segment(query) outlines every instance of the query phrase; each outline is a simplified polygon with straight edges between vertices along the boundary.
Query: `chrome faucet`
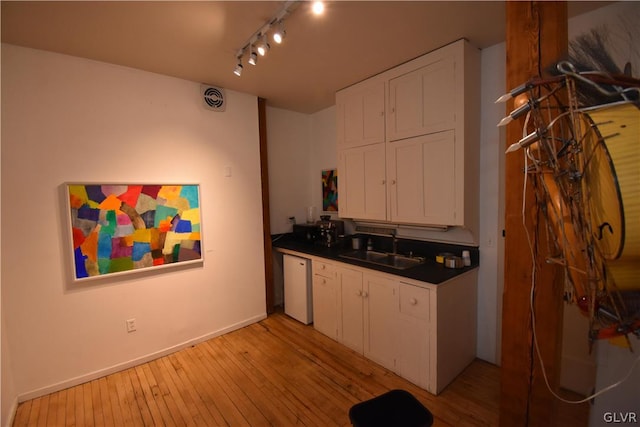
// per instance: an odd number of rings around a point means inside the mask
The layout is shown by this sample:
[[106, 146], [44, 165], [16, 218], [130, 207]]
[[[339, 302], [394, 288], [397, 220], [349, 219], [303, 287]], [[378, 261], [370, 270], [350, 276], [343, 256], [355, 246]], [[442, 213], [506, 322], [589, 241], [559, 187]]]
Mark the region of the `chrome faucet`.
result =
[[392, 240], [392, 254], [397, 254], [397, 245], [398, 241], [397, 239], [396, 232], [395, 230], [391, 232]]

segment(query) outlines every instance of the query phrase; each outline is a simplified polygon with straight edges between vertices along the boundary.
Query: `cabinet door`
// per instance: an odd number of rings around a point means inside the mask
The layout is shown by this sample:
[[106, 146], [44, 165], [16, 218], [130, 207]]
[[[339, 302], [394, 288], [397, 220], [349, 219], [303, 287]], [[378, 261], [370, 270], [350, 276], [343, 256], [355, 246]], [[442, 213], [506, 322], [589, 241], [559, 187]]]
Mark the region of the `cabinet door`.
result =
[[386, 220], [386, 187], [385, 164], [385, 143], [339, 151], [338, 168], [338, 193], [340, 198], [339, 207], [340, 217], [361, 219]]
[[433, 62], [416, 70], [390, 80], [389, 85], [389, 116], [387, 130], [387, 140], [392, 141], [432, 133], [454, 128], [455, 124], [456, 76], [455, 57], [450, 54], [444, 56], [434, 52]]
[[398, 301], [397, 282], [383, 277], [372, 275], [364, 275], [364, 290], [365, 308], [364, 317], [365, 321], [364, 330], [364, 355], [374, 361], [390, 369], [394, 369], [395, 360], [397, 352], [397, 337], [403, 333], [398, 330], [396, 320], [398, 309]]
[[384, 92], [384, 81], [379, 80], [365, 83], [344, 90], [336, 94], [337, 124], [337, 145], [339, 149], [354, 147], [383, 142], [385, 137]]
[[313, 323], [315, 329], [335, 340], [339, 339], [339, 296], [337, 281], [336, 279], [315, 274], [313, 276], [313, 308], [314, 316]]
[[341, 285], [341, 312], [342, 328], [341, 335], [343, 344], [362, 354], [363, 352], [363, 283], [362, 272], [348, 269], [340, 269], [339, 273]]
[[456, 155], [454, 131], [448, 131], [417, 137], [388, 144], [387, 161], [389, 180], [391, 221], [435, 225], [461, 225], [462, 215], [457, 214], [461, 207], [456, 207]]
[[396, 372], [403, 377], [433, 393], [437, 391], [429, 389], [430, 368], [429, 341], [429, 290], [400, 282], [399, 286], [400, 302], [400, 308], [397, 320], [399, 333], [398, 352], [396, 363]]

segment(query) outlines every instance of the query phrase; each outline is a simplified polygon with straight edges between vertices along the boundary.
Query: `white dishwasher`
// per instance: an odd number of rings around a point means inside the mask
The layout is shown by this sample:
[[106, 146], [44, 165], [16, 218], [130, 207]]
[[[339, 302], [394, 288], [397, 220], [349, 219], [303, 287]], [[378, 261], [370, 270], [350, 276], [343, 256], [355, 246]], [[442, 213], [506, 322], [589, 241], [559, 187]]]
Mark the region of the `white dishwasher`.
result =
[[305, 324], [309, 324], [313, 322], [312, 303], [311, 270], [311, 260], [286, 254], [283, 254], [284, 292], [284, 310], [286, 314]]

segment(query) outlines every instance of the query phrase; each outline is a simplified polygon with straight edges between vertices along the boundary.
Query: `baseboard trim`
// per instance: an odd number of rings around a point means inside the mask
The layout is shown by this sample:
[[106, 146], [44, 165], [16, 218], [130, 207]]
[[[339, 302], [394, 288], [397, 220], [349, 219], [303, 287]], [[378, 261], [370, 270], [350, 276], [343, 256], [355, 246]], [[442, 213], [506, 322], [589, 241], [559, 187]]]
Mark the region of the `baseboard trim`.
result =
[[12, 427], [14, 423], [17, 410], [18, 404], [19, 401], [17, 397], [15, 398], [14, 398], [8, 413], [9, 415], [7, 421], [6, 419], [5, 427]]
[[18, 404], [25, 401], [81, 384], [109, 375], [113, 373], [134, 367], [173, 353], [188, 347], [242, 328], [258, 322], [266, 318], [268, 314], [264, 313], [240, 322], [181, 343], [153, 353], [134, 359], [106, 368], [95, 371], [34, 390], [19, 394], [17, 398], [15, 407], [13, 411], [14, 415]]

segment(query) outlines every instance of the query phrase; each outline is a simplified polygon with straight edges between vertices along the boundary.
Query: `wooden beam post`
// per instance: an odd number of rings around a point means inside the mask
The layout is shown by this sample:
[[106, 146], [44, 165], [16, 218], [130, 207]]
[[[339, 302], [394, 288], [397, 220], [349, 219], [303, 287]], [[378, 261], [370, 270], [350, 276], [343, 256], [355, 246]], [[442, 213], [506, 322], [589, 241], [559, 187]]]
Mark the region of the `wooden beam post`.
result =
[[261, 180], [262, 205], [264, 249], [266, 313], [270, 314], [274, 312], [274, 289], [272, 247], [270, 223], [270, 212], [268, 170], [267, 133], [266, 116], [266, 100], [258, 97], [259, 138], [260, 150]]
[[[527, 232], [534, 246], [545, 248], [544, 218], [539, 214], [531, 186], [523, 193], [524, 177], [523, 151], [507, 154], [505, 162], [505, 276], [503, 302], [500, 426], [554, 426], [556, 401], [546, 387], [534, 344], [530, 303], [533, 264]], [[540, 1], [506, 1], [506, 69], [507, 91], [536, 76], [544, 75], [549, 66], [566, 57], [568, 42], [567, 29], [568, 19], [566, 2]], [[563, 309], [563, 276], [556, 266], [545, 265], [544, 252], [537, 262], [534, 310], [536, 321], [536, 334], [547, 376], [552, 389], [558, 391], [561, 349]], [[514, 121], [507, 129], [507, 146], [521, 138], [523, 121]], [[510, 101], [507, 106], [507, 114], [515, 107]], [[523, 198], [527, 207], [523, 215]]]

